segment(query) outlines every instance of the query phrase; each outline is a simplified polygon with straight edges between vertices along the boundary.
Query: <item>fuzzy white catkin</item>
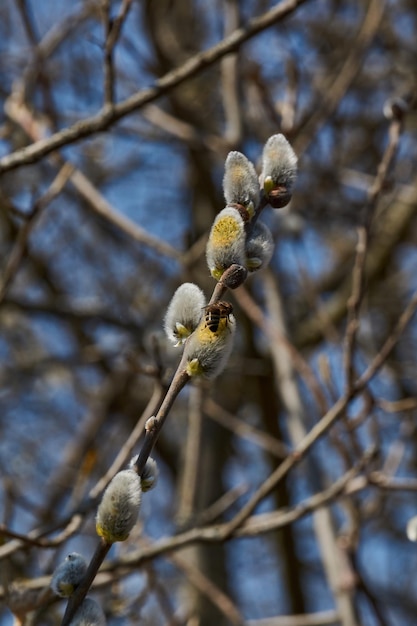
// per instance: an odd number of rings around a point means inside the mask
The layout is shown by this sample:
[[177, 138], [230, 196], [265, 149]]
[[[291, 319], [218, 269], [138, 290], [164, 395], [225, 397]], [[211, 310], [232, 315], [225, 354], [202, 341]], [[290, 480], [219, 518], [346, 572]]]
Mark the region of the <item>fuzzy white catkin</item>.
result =
[[106, 626], [106, 621], [104, 613], [99, 604], [94, 600], [92, 598], [86, 597], [76, 612], [69, 626]]
[[[159, 475], [159, 470], [156, 461], [151, 457], [149, 457], [146, 462], [144, 469], [141, 476], [141, 486], [142, 492], [148, 491], [154, 488], [157, 482]], [[129, 467], [134, 470], [139, 455], [135, 455], [129, 462]]]
[[185, 357], [187, 361], [187, 371], [190, 376], [201, 376], [207, 379], [211, 380], [217, 377], [223, 370], [226, 365], [232, 350], [236, 326], [235, 318], [232, 314], [228, 314], [227, 319], [223, 319], [216, 330], [211, 330], [209, 324], [204, 317], [198, 327], [190, 337], [186, 345], [185, 352]]
[[141, 483], [142, 491], [145, 492], [150, 490], [154, 488], [157, 482], [159, 474], [159, 470], [156, 462], [153, 458], [149, 457], [146, 462], [145, 467], [142, 473], [141, 478]]
[[245, 226], [243, 219], [238, 210], [231, 207], [226, 207], [217, 215], [211, 229], [207, 245], [206, 252], [207, 263], [212, 276], [218, 281], [226, 269], [235, 264], [244, 266], [246, 257], [245, 252], [245, 243], [246, 239]]
[[246, 242], [246, 253], [247, 257], [246, 266], [249, 272], [255, 271], [267, 266], [269, 263], [272, 257], [274, 249], [274, 243], [272, 235], [268, 227], [263, 223], [258, 220], [255, 224], [251, 233]]
[[166, 313], [164, 321], [164, 329], [168, 339], [176, 345], [181, 345], [186, 339], [196, 328], [202, 316], [202, 310], [206, 303], [205, 295], [201, 289], [193, 283], [187, 282], [178, 287], [171, 300]]
[[83, 578], [87, 570], [87, 563], [83, 556], [75, 552], [69, 554], [65, 559], [55, 570], [52, 575], [50, 586], [53, 592], [60, 597], [70, 597]]
[[249, 210], [250, 213], [254, 211], [259, 201], [260, 191], [259, 181], [253, 164], [241, 153], [237, 151], [233, 151], [229, 153], [225, 162], [225, 169], [223, 183], [224, 196], [227, 204], [240, 204]]
[[117, 473], [108, 486], [104, 493], [97, 512], [96, 521], [96, 528], [97, 534], [104, 538], [108, 543], [126, 540], [135, 524], [138, 516], [141, 498], [141, 479], [133, 469], [127, 469]]
[[406, 533], [409, 540], [415, 542], [417, 541], [417, 516], [414, 516], [408, 521], [406, 529]]
[[260, 178], [260, 185], [265, 188], [267, 182], [270, 181], [271, 186], [283, 185], [290, 192], [296, 179], [297, 173], [297, 157], [292, 147], [283, 134], [277, 134], [270, 137], [264, 146], [262, 158], [262, 172]]

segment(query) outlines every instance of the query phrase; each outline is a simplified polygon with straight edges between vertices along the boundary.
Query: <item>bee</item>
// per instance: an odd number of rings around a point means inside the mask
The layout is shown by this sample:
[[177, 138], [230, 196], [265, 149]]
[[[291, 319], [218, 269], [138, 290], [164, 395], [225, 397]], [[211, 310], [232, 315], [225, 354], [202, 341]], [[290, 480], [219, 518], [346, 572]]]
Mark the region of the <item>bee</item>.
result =
[[233, 311], [233, 306], [228, 302], [224, 301], [220, 301], [213, 304], [210, 304], [205, 307], [205, 319], [206, 325], [210, 330], [211, 332], [216, 333], [219, 327], [220, 321], [225, 318], [226, 322], [226, 327], [230, 320], [229, 317]]

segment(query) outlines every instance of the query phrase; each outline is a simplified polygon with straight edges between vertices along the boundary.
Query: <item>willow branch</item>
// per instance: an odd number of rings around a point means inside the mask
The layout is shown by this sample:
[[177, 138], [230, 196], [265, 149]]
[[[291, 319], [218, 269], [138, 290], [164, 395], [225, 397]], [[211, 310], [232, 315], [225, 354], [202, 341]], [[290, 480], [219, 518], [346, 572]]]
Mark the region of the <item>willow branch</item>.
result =
[[354, 374], [353, 359], [359, 325], [359, 319], [360, 309], [364, 294], [365, 284], [365, 266], [368, 249], [372, 220], [380, 197], [392, 167], [398, 148], [403, 126], [403, 116], [399, 115], [392, 120], [388, 132], [389, 138], [387, 147], [380, 161], [374, 181], [368, 191], [368, 198], [365, 210], [364, 223], [358, 230], [358, 239], [355, 263], [352, 274], [352, 293], [348, 303], [348, 318], [345, 339], [345, 351], [344, 355], [346, 378], [346, 383], [349, 388], [353, 384]]
[[107, 130], [119, 120], [152, 102], [166, 93], [215, 63], [227, 54], [236, 50], [244, 43], [256, 35], [292, 13], [308, 0], [285, 0], [260, 16], [250, 20], [246, 28], [240, 28], [236, 30], [220, 42], [207, 50], [195, 55], [178, 68], [171, 71], [156, 81], [154, 85], [135, 94], [110, 108], [104, 108], [94, 115], [79, 121], [75, 124], [14, 152], [0, 159], [0, 174], [37, 161], [54, 151], [100, 132]]

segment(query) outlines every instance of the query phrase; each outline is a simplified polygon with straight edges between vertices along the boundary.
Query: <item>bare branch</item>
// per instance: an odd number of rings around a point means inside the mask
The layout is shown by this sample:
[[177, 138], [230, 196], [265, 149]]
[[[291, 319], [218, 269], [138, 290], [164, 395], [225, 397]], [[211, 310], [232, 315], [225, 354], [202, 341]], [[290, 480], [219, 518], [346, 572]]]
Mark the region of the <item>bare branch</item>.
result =
[[33, 207], [29, 216], [24, 224], [20, 229], [15, 243], [4, 270], [0, 287], [0, 303], [3, 301], [11, 282], [18, 271], [27, 249], [30, 234], [35, 226], [41, 213], [62, 191], [72, 173], [73, 169], [69, 164], [65, 164], [60, 170], [48, 189], [38, 200]]
[[139, 92], [119, 103], [110, 109], [106, 108], [93, 116], [79, 121], [72, 126], [57, 132], [51, 136], [37, 141], [30, 145], [0, 159], [0, 174], [20, 166], [33, 163], [54, 151], [90, 136], [106, 130], [127, 115], [152, 102], [172, 89], [214, 63], [227, 54], [235, 50], [246, 41], [293, 12], [308, 0], [285, 0], [262, 15], [251, 20], [246, 28], [239, 28], [218, 44], [199, 54], [192, 57], [180, 67], [168, 73], [156, 82], [154, 86]]
[[204, 402], [204, 411], [209, 417], [240, 437], [245, 438], [258, 445], [271, 454], [279, 458], [285, 458], [289, 451], [286, 445], [281, 441], [279, 441], [267, 433], [260, 430], [246, 423], [228, 412], [212, 399], [210, 398]]

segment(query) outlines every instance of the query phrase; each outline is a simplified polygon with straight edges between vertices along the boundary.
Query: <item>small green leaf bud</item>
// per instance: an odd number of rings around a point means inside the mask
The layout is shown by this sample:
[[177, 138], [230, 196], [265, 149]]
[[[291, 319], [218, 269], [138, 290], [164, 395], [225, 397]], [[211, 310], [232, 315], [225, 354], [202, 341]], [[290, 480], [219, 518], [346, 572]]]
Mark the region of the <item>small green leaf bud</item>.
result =
[[53, 592], [60, 597], [67, 597], [71, 596], [83, 578], [87, 570], [87, 563], [83, 556], [75, 552], [69, 554], [65, 559], [55, 570], [52, 576], [50, 585]]
[[136, 522], [140, 506], [141, 496], [141, 480], [137, 473], [132, 469], [129, 469], [118, 472], [109, 484], [104, 493], [97, 512], [96, 521], [96, 530], [98, 535], [102, 537], [109, 543], [126, 540]]
[[236, 325], [234, 316], [232, 314], [233, 309], [231, 303], [220, 301], [206, 307], [204, 316], [198, 327], [190, 337], [185, 347], [185, 355], [187, 362], [187, 372], [191, 377], [202, 376], [207, 379], [213, 379], [222, 372], [229, 358], [232, 348]]
[[262, 172], [260, 176], [260, 184], [270, 205], [274, 208], [280, 208], [286, 206], [290, 201], [292, 194], [292, 190], [297, 174], [297, 158], [290, 144], [282, 134], [276, 134], [269, 138], [264, 147], [262, 158], [263, 164]]
[[86, 597], [76, 612], [69, 626], [106, 626], [106, 621], [104, 613], [99, 604], [94, 600], [92, 598]]
[[249, 218], [253, 217], [255, 209], [259, 201], [260, 189], [258, 178], [253, 164], [241, 153], [237, 151], [233, 151], [228, 154], [225, 164], [225, 171], [223, 181], [223, 187], [225, 199], [228, 205], [236, 204], [241, 205], [249, 212]]
[[164, 330], [169, 340], [173, 342], [176, 346], [181, 345], [196, 328], [202, 316], [202, 310], [206, 304], [206, 300], [203, 292], [198, 286], [192, 283], [183, 283], [175, 292], [171, 300], [166, 313], [164, 321]]
[[274, 244], [271, 232], [267, 226], [258, 220], [255, 224], [251, 233], [246, 242], [246, 251], [247, 259], [246, 266], [249, 272], [253, 272], [267, 266], [271, 260], [274, 248]]
[[225, 270], [233, 264], [245, 265], [245, 225], [241, 215], [237, 209], [230, 207], [226, 207], [217, 216], [212, 226], [206, 250], [206, 255], [208, 266], [212, 275], [216, 280], [220, 280]]

